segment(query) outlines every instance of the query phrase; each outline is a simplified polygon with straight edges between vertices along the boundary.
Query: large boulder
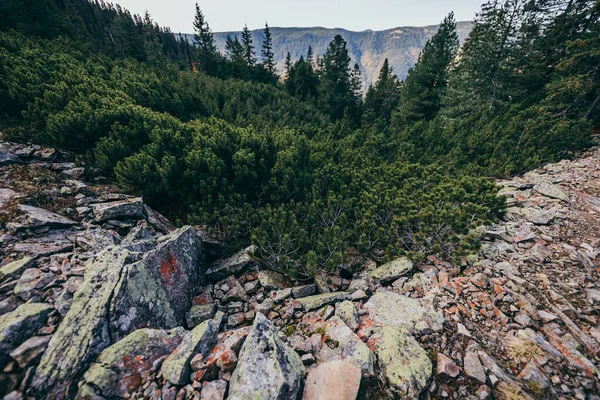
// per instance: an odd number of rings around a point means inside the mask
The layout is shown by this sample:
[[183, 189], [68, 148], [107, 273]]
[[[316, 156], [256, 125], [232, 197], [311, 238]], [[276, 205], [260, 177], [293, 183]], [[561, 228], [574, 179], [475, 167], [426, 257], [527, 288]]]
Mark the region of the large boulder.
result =
[[393, 281], [397, 279], [402, 276], [407, 275], [414, 267], [413, 262], [408, 259], [404, 257], [392, 261], [385, 264], [376, 269], [369, 274], [369, 278], [376, 281], [383, 283], [388, 283]]
[[435, 310], [429, 298], [417, 299], [412, 298], [391, 292], [379, 292], [372, 296], [363, 308], [367, 310], [374, 325], [383, 326], [400, 327], [405, 328], [412, 332], [419, 323], [424, 324], [429, 329], [435, 331], [439, 331], [443, 329], [444, 318], [442, 313]]
[[169, 355], [181, 342], [186, 332], [182, 327], [171, 330], [139, 329], [103, 351], [84, 374], [83, 384], [79, 391], [79, 397], [83, 397], [83, 393], [92, 393], [107, 398], [126, 398], [139, 389], [143, 382], [143, 378], [153, 371], [153, 364], [161, 358]]
[[44, 227], [57, 228], [65, 228], [77, 225], [77, 222], [65, 217], [41, 208], [21, 204], [18, 207], [21, 213], [18, 219], [20, 225], [24, 227], [36, 229]]
[[0, 268], [0, 279], [9, 278], [16, 278], [20, 276], [30, 266], [32, 262], [32, 257], [24, 257], [24, 258], [11, 262], [1, 267]]
[[206, 321], [197, 326], [185, 336], [177, 348], [169, 356], [163, 363], [161, 372], [164, 378], [175, 385], [183, 385], [189, 382], [191, 373], [191, 369], [190, 362], [195, 355], [200, 354], [204, 357], [210, 352], [217, 342], [219, 330], [222, 321], [220, 317], [219, 319]]
[[202, 245], [192, 229], [187, 226], [162, 238], [156, 249], [146, 253], [134, 253], [121, 246], [109, 247], [87, 263], [84, 281], [75, 294], [69, 311], [50, 342], [47, 350], [40, 362], [32, 382], [32, 387], [36, 393], [52, 393], [52, 398], [64, 398], [75, 394], [77, 380], [101, 351], [141, 327], [169, 329], [184, 325], [186, 313], [192, 305], [192, 292], [204, 282]]
[[257, 260], [253, 255], [256, 250], [256, 246], [251, 246], [228, 258], [215, 261], [210, 267], [206, 273], [209, 280], [213, 282], [219, 281], [233, 275], [240, 275], [242, 272], [256, 264]]
[[350, 300], [350, 294], [345, 292], [335, 292], [333, 293], [328, 293], [322, 294], [301, 298], [296, 300], [302, 307], [304, 311], [310, 311], [321, 307], [325, 305], [334, 304], [341, 301]]
[[334, 361], [322, 364], [310, 371], [306, 379], [306, 385], [304, 391], [303, 400], [356, 400], [359, 391], [361, 380], [361, 370], [348, 361]]
[[377, 356], [379, 367], [391, 390], [401, 398], [419, 398], [420, 394], [427, 388], [432, 375], [432, 363], [427, 354], [418, 343], [406, 329], [395, 327], [384, 327], [369, 340], [369, 347], [373, 348]]
[[318, 362], [320, 363], [338, 360], [344, 360], [361, 369], [364, 376], [372, 376], [374, 372], [375, 357], [373, 353], [365, 343], [338, 317], [334, 316], [327, 321], [325, 328], [324, 340], [322, 345], [316, 356]]
[[49, 315], [55, 309], [51, 305], [39, 303], [28, 303], [20, 306], [12, 312], [0, 316], [0, 366], [9, 359], [9, 353], [32, 336], [36, 331], [44, 325]]
[[259, 399], [297, 400], [302, 389], [305, 370], [299, 355], [285, 344], [279, 337], [277, 330], [261, 313], [257, 313], [253, 327], [240, 352], [237, 367], [231, 377], [228, 400]]
[[95, 222], [101, 222], [109, 220], [126, 218], [141, 219], [144, 217], [144, 204], [142, 198], [132, 198], [128, 199], [104, 203], [98, 203], [91, 206]]

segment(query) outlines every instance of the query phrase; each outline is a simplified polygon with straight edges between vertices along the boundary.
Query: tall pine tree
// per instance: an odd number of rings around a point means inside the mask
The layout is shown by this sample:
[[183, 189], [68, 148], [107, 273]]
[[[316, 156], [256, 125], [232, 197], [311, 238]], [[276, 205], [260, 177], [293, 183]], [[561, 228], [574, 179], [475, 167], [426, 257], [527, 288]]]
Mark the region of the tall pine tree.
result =
[[398, 107], [400, 92], [400, 86], [398, 78], [393, 74], [393, 70], [390, 66], [387, 57], [380, 71], [378, 79], [375, 85], [371, 86], [367, 92], [365, 99], [365, 105], [366, 109], [371, 110], [376, 117], [382, 117], [386, 122], [390, 121], [393, 111]]
[[272, 37], [270, 29], [266, 22], [264, 32], [264, 38], [262, 46], [262, 50], [261, 52], [263, 59], [263, 64], [266, 70], [271, 74], [275, 74], [275, 63], [273, 50]]
[[244, 49], [244, 57], [245, 61], [248, 66], [252, 67], [256, 64], [256, 60], [251, 32], [245, 24], [242, 33], [242, 45]]
[[322, 59], [322, 68], [320, 80], [320, 101], [321, 105], [330, 115], [333, 120], [340, 119], [344, 114], [345, 109], [352, 105], [355, 101], [351, 77], [350, 58], [347, 48], [347, 43], [340, 35], [336, 35], [333, 40], [329, 45], [327, 50]]

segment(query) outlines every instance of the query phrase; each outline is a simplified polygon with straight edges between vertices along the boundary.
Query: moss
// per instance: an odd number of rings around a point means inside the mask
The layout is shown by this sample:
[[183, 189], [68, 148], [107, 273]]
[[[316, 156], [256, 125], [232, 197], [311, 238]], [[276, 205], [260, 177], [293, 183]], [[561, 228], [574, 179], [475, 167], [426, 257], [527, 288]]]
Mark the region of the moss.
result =
[[286, 327], [284, 332], [286, 337], [289, 337], [293, 335], [296, 330], [296, 325], [294, 324], [290, 325], [289, 325]]
[[313, 333], [314, 334], [320, 334], [321, 336], [325, 336], [326, 332], [325, 328], [324, 327], [320, 327], [316, 329]]

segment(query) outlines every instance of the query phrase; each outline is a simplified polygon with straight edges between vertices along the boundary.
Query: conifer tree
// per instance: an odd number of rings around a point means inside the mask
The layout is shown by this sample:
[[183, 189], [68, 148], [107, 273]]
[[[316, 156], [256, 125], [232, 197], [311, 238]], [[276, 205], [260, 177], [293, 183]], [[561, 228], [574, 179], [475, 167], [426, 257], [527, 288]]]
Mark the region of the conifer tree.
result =
[[236, 36], [232, 39], [230, 35], [227, 35], [226, 41], [226, 45], [225, 50], [229, 60], [238, 65], [244, 63], [244, 50], [242, 45], [239, 41], [238, 37]]
[[254, 48], [253, 44], [252, 35], [250, 31], [246, 25], [245, 25], [242, 32], [242, 43], [244, 50], [244, 57], [245, 61], [248, 66], [253, 67], [256, 63]]
[[272, 45], [272, 36], [268, 25], [266, 22], [264, 32], [264, 39], [261, 52], [263, 59], [263, 64], [265, 68], [269, 73], [274, 74], [275, 72], [275, 63], [273, 50]]
[[358, 63], [355, 63], [351, 75], [351, 90], [353, 95], [355, 99], [360, 100], [362, 96], [362, 74]]
[[309, 45], [307, 52], [307, 54], [306, 61], [312, 65], [314, 65], [314, 56], [313, 49], [311, 45]]
[[386, 122], [390, 121], [393, 112], [398, 106], [400, 91], [400, 86], [398, 78], [393, 74], [393, 70], [389, 65], [388, 59], [386, 58], [380, 71], [378, 79], [376, 83], [370, 87], [365, 98], [365, 105], [367, 109], [372, 110], [375, 116], [382, 117]]
[[[454, 14], [450, 13], [442, 22], [437, 33], [428, 41], [419, 56], [417, 64], [408, 72], [400, 98], [400, 118], [405, 121], [410, 122], [424, 119], [428, 120], [433, 118], [439, 112], [441, 99], [445, 92], [447, 84], [450, 65], [456, 56], [459, 44]], [[384, 81], [389, 78], [389, 69], [386, 65], [382, 72]]]
[[291, 56], [290, 52], [287, 52], [285, 62], [285, 69], [286, 73], [285, 78], [286, 84], [289, 80], [290, 74], [290, 71], [292, 67]]
[[196, 10], [195, 19], [193, 24], [194, 30], [194, 42], [199, 49], [200, 61], [200, 65], [203, 70], [208, 73], [215, 74], [217, 69], [216, 62], [218, 57], [217, 48], [213, 34], [197, 2], [196, 4]]
[[330, 44], [322, 59], [322, 67], [320, 79], [320, 101], [321, 105], [330, 115], [333, 120], [337, 120], [343, 116], [344, 110], [354, 102], [354, 95], [351, 78], [350, 61], [351, 60], [347, 49], [347, 42], [340, 35], [336, 35]]

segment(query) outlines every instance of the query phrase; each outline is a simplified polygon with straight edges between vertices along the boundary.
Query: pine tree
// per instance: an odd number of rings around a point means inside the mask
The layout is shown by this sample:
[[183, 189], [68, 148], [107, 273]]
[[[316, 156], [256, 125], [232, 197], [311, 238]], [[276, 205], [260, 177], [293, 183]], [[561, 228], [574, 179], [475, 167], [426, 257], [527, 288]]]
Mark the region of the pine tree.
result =
[[292, 67], [291, 56], [290, 52], [287, 52], [285, 62], [285, 72], [286, 70], [285, 80], [286, 84], [289, 80], [290, 76], [290, 71]]
[[268, 25], [266, 22], [264, 32], [264, 39], [261, 52], [263, 59], [263, 64], [265, 68], [269, 73], [274, 74], [275, 72], [275, 66], [274, 55], [272, 47], [272, 36]]
[[230, 35], [227, 34], [225, 51], [230, 61], [237, 65], [244, 64], [244, 49], [237, 36], [232, 39]]
[[286, 81], [286, 86], [289, 93], [305, 101], [317, 98], [318, 94], [318, 87], [319, 81], [314, 71], [312, 64], [305, 60], [302, 55], [290, 68], [288, 79]]
[[353, 95], [355, 99], [360, 100], [362, 97], [362, 75], [359, 64], [356, 62], [351, 73], [351, 90]]
[[[459, 44], [454, 16], [451, 12], [442, 22], [437, 33], [428, 41], [419, 56], [417, 64], [408, 72], [401, 95], [399, 115], [402, 120], [412, 122], [424, 119], [428, 120], [433, 118], [440, 109], [440, 101], [446, 90], [450, 65], [456, 56]], [[389, 68], [384, 65], [385, 69], [381, 71], [384, 80], [383, 85], [389, 74]]]
[[313, 49], [311, 45], [309, 45], [307, 52], [307, 54], [306, 61], [312, 65], [314, 65], [314, 56]]
[[208, 73], [215, 74], [217, 69], [216, 62], [218, 55], [217, 48], [213, 34], [197, 2], [196, 4], [196, 10], [195, 19], [193, 24], [194, 30], [194, 42], [199, 49], [200, 61], [200, 65], [203, 70]]
[[320, 81], [320, 101], [321, 105], [330, 115], [333, 120], [337, 120], [343, 116], [345, 109], [353, 103], [355, 99], [351, 80], [350, 57], [347, 48], [347, 43], [340, 35], [336, 35], [331, 43], [322, 59], [322, 67]]
[[252, 35], [246, 24], [242, 32], [242, 43], [244, 50], [244, 58], [247, 65], [251, 67], [256, 64], [256, 60], [254, 50]]
[[386, 58], [380, 71], [378, 79], [374, 86], [372, 85], [367, 92], [365, 99], [365, 107], [373, 112], [375, 116], [382, 117], [386, 122], [390, 121], [393, 112], [398, 106], [400, 94], [400, 86], [398, 78], [393, 74], [393, 70], [389, 65], [388, 59]]

